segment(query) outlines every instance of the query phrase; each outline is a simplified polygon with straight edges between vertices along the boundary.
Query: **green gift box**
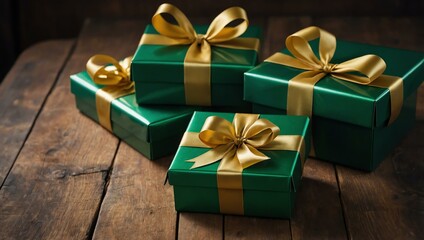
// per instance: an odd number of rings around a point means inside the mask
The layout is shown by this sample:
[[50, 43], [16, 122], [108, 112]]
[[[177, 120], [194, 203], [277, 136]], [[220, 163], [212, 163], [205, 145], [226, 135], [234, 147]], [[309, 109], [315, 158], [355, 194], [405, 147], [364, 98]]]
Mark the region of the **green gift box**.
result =
[[[302, 175], [303, 165], [300, 151], [286, 150], [265, 150], [257, 149], [271, 159], [260, 162], [242, 170], [240, 174], [242, 185], [241, 189], [231, 185], [231, 179], [228, 188], [221, 187], [225, 184], [219, 184], [219, 177], [218, 170], [222, 160], [202, 167], [193, 168], [193, 162], [187, 162], [187, 160], [197, 157], [211, 150], [211, 148], [184, 146], [183, 140], [168, 171], [168, 179], [174, 190], [175, 207], [177, 211], [200, 212], [230, 214], [240, 214], [250, 216], [272, 217], [279, 218], [291, 218], [294, 207], [296, 192], [300, 184]], [[288, 137], [293, 135], [302, 137], [304, 144], [304, 155], [309, 151], [310, 133], [309, 118], [304, 116], [268, 115], [262, 114], [259, 118], [268, 120], [280, 128], [279, 136]], [[195, 112], [189, 125], [186, 133], [197, 133], [201, 131], [204, 124], [210, 116], [218, 116], [231, 122], [238, 114], [230, 113]], [[242, 203], [234, 207], [242, 209], [242, 213], [236, 212], [231, 209], [227, 210], [222, 205], [220, 194], [227, 191], [230, 195], [238, 190], [242, 192]]]
[[[180, 140], [195, 109], [194, 107], [178, 106], [138, 106], [135, 100], [135, 94], [131, 94], [111, 101], [111, 120], [113, 133], [149, 159], [156, 159], [173, 153], [177, 148]], [[94, 83], [86, 71], [70, 76], [71, 82], [71, 91], [75, 96], [77, 108], [83, 113], [95, 121], [99, 122], [96, 110], [96, 92], [104, 86]]]
[[[184, 60], [190, 45], [175, 45], [169, 46], [157, 44], [142, 44], [138, 48], [134, 56], [131, 66], [131, 77], [135, 83], [136, 91], [136, 99], [139, 104], [167, 104], [186, 105], [184, 78]], [[249, 104], [243, 101], [243, 73], [254, 67], [257, 63], [258, 53], [254, 50], [249, 50], [223, 47], [211, 46], [210, 81], [211, 106], [244, 106]], [[260, 28], [253, 26], [249, 26], [245, 33], [238, 38], [259, 38], [261, 34]], [[152, 25], [148, 25], [145, 30], [144, 34], [159, 34]], [[196, 32], [205, 34], [207, 26], [194, 26]]]
[[[313, 91], [312, 139], [315, 150], [315, 156], [320, 159], [355, 168], [368, 171], [374, 170], [379, 164], [394, 148], [414, 125], [416, 100], [416, 91], [424, 79], [424, 54], [416, 52], [337, 40], [337, 48], [331, 63], [340, 63], [367, 54], [374, 54], [383, 58], [387, 65], [384, 75], [396, 76], [403, 78], [403, 104], [400, 113], [394, 122], [388, 125], [391, 112], [390, 93], [388, 89], [352, 83], [327, 75], [315, 84]], [[253, 103], [253, 112], [264, 113], [285, 114], [287, 109], [287, 97], [289, 81], [294, 77], [306, 70], [289, 67], [265, 61], [253, 69], [245, 73], [245, 84], [244, 94], [245, 100]], [[318, 41], [314, 40], [311, 45], [314, 52], [318, 57]], [[280, 52], [291, 55], [286, 48]]]

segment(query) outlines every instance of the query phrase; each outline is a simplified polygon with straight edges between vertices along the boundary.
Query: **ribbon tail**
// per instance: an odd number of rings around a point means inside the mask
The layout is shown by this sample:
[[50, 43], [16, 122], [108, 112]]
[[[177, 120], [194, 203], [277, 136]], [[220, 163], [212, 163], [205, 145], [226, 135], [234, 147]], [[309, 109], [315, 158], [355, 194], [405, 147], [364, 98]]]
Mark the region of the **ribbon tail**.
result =
[[227, 153], [231, 148], [231, 146], [227, 144], [228, 145], [221, 145], [216, 147], [201, 155], [191, 159], [185, 161], [190, 162], [194, 162], [193, 166], [189, 169], [192, 169], [202, 167], [216, 162], [222, 159]]
[[242, 168], [242, 169], [247, 168], [253, 165], [258, 163], [269, 159], [270, 158], [255, 148], [247, 144], [242, 144], [237, 150], [235, 158], [236, 157], [237, 158], [239, 163]]

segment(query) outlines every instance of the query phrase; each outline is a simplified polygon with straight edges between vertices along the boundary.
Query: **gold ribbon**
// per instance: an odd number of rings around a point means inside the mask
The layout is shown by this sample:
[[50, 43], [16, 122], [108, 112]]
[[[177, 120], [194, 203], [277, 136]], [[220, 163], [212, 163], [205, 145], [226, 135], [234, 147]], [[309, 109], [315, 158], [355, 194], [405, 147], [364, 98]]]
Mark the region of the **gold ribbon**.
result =
[[[190, 45], [186, 54], [184, 61], [184, 84], [186, 104], [191, 105], [211, 106], [211, 88], [210, 84], [211, 66], [211, 46], [240, 49], [253, 50], [258, 51], [259, 47], [259, 39], [255, 38], [237, 38], [245, 32], [248, 26], [248, 21], [246, 12], [241, 7], [234, 7], [226, 9], [213, 20], [205, 34], [198, 34], [186, 16], [177, 8], [171, 4], [165, 3], [160, 6], [152, 18], [152, 24], [159, 34], [143, 34], [139, 44], [164, 45]], [[176, 25], [167, 21], [163, 16], [165, 14], [171, 15], [177, 23]], [[235, 26], [227, 26], [237, 20], [241, 21]]]
[[[286, 42], [286, 47], [294, 57], [281, 53], [276, 53], [264, 61], [305, 70], [290, 80], [288, 84], [287, 109], [287, 114], [294, 115], [303, 115], [312, 116], [313, 96], [313, 88], [316, 83], [328, 74], [335, 78], [363, 85], [367, 85], [382, 88], [386, 88], [390, 91], [391, 113], [388, 123], [389, 126], [397, 117], [401, 110], [403, 102], [403, 82], [402, 78], [394, 76], [382, 75], [386, 67], [384, 60], [375, 55], [366, 55], [348, 60], [339, 64], [330, 63], [336, 49], [336, 40], [335, 36], [317, 27], [312, 26], [301, 30], [287, 37]], [[319, 38], [319, 59], [313, 52], [309, 41]]]
[[134, 93], [134, 84], [130, 78], [130, 66], [132, 57], [126, 57], [123, 61], [119, 62], [112, 57], [105, 55], [93, 55], [88, 61], [86, 65], [87, 72], [96, 84], [104, 85], [106, 86], [96, 91], [96, 107], [99, 123], [111, 132], [112, 128], [110, 112], [111, 102], [115, 99]]
[[208, 117], [205, 122], [200, 133], [194, 132], [186, 132], [183, 137], [180, 146], [206, 148], [212, 148], [204, 154], [186, 161], [194, 163], [191, 169], [202, 167], [220, 161], [217, 172], [217, 180], [220, 208], [221, 213], [226, 213], [244, 215], [243, 198], [242, 170], [270, 158], [258, 150], [289, 150], [299, 152], [302, 166], [305, 158], [305, 143], [302, 135], [279, 135], [280, 129], [267, 119], [259, 118], [259, 114], [235, 114], [232, 124], [225, 119], [215, 116]]

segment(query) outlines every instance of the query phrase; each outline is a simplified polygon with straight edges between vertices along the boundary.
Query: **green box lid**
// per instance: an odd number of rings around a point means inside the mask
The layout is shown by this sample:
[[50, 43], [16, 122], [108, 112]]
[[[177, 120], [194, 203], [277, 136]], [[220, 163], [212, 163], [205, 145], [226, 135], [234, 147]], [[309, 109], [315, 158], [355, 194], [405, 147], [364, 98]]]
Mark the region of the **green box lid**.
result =
[[[272, 159], [270, 159], [259, 163], [247, 168], [242, 172], [244, 189], [287, 192], [296, 191], [301, 179], [302, 169], [300, 157], [297, 151], [271, 151], [259, 150]], [[185, 161], [211, 150], [207, 148], [200, 148], [180, 146], [168, 171], [169, 182], [171, 185], [186, 186], [192, 186], [217, 188], [217, 179], [216, 174], [219, 162], [214, 163], [206, 166], [189, 170], [193, 163]], [[309, 152], [310, 131], [309, 124], [309, 118], [302, 116], [273, 115], [261, 114], [259, 118], [265, 118], [277, 125], [280, 129], [280, 135], [300, 135], [304, 136], [306, 147], [306, 151]], [[194, 132], [200, 132], [204, 122], [210, 116], [218, 116], [232, 122], [235, 113], [195, 112], [189, 125], [187, 131]]]
[[[314, 93], [313, 114], [319, 116], [366, 127], [381, 126], [387, 123], [390, 116], [390, 102], [389, 92], [387, 89], [356, 84], [340, 80], [327, 75], [317, 83], [314, 88]], [[387, 65], [384, 74], [403, 78], [404, 92], [404, 99], [410, 96], [417, 89], [424, 79], [424, 54], [417, 52], [384, 47], [338, 40], [336, 52], [330, 63], [340, 63], [353, 58], [368, 54], [374, 54], [383, 58]], [[265, 62], [245, 73], [245, 80], [244, 99], [247, 101], [280, 109], [286, 110], [288, 81], [303, 71], [301, 70], [272, 63]], [[317, 55], [317, 40], [311, 42], [311, 46]], [[287, 49], [280, 51], [290, 55]]]
[[[183, 83], [183, 77], [176, 77], [183, 73], [184, 60], [188, 49], [190, 45], [174, 45], [170, 46], [147, 44], [138, 47], [133, 59], [131, 69], [131, 75], [134, 81], [138, 82], [173, 83]], [[245, 50], [211, 46], [211, 64], [216, 67], [224, 67], [230, 69], [232, 68], [239, 69], [244, 66], [248, 70], [255, 66], [257, 62], [257, 52], [253, 50]], [[150, 72], [150, 68], [144, 68], [141, 70], [137, 65], [142, 63], [145, 65], [153, 65], [162, 64], [180, 66], [181, 71], [177, 73], [175, 72], [162, 73], [159, 75], [154, 71]], [[242, 78], [232, 77], [219, 77], [213, 79], [214, 83], [223, 84], [234, 84], [243, 85]], [[243, 33], [239, 38], [261, 38], [261, 28], [254, 26], [249, 26], [245, 33]], [[201, 34], [205, 34], [208, 27], [207, 25], [194, 25], [195, 31]], [[159, 34], [152, 25], [148, 25], [146, 28], [144, 33], [149, 34]], [[167, 77], [163, 77], [165, 73], [169, 75]], [[214, 69], [212, 69], [212, 75], [214, 75]], [[142, 77], [144, 76], [149, 76], [146, 78]]]

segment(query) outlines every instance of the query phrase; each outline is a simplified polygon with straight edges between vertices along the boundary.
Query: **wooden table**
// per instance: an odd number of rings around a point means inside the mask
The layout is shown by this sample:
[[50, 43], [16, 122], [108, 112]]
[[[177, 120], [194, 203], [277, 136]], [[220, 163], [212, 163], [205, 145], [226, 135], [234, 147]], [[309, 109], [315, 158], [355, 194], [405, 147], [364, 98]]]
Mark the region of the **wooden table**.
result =
[[[177, 213], [174, 209], [172, 187], [163, 183], [172, 155], [156, 161], [150, 161], [78, 111], [69, 88], [69, 75], [84, 70], [87, 59], [96, 53], [105, 53], [120, 58], [133, 54], [146, 22], [139, 20], [121, 20], [117, 21], [87, 20], [78, 39], [49, 41], [40, 43], [23, 52], [0, 87], [0, 239], [171, 239], [347, 239], [424, 239], [424, 117], [424, 85], [419, 90], [416, 125], [414, 129], [381, 165], [374, 173], [367, 173], [311, 159], [306, 162], [302, 185], [299, 189], [294, 219], [286, 220], [205, 214]], [[262, 59], [281, 48], [287, 35], [309, 25], [318, 25], [335, 34], [340, 39], [350, 40], [423, 51], [424, 27], [424, 18], [348, 18], [270, 17], [251, 21], [264, 27], [264, 39]]]

